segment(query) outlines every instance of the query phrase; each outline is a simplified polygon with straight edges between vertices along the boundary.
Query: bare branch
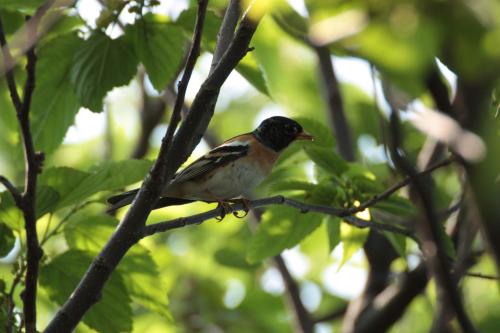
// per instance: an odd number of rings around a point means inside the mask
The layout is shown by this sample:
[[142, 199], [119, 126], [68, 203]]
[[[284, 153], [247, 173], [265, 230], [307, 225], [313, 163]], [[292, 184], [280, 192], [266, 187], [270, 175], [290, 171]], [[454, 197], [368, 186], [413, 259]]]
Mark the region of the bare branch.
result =
[[424, 245], [422, 249], [436, 278], [438, 285], [444, 291], [449, 303], [453, 308], [461, 327], [464, 332], [476, 332], [463, 306], [458, 289], [452, 278], [450, 271], [446, 254], [444, 250], [443, 240], [439, 228], [439, 223], [429, 189], [421, 178], [417, 177], [417, 173], [413, 167], [407, 160], [402, 149], [402, 134], [400, 130], [398, 111], [393, 109], [390, 116], [391, 142], [391, 151], [392, 159], [399, 170], [411, 179], [411, 183], [416, 192], [419, 203], [422, 209], [422, 218], [417, 225]]
[[4, 185], [5, 187], [13, 197], [14, 201], [19, 208], [21, 208], [21, 201], [22, 199], [21, 194], [15, 186], [5, 177], [0, 175], [0, 183]]
[[339, 84], [336, 77], [331, 58], [330, 51], [326, 46], [313, 47], [319, 60], [320, 71], [324, 92], [328, 105], [328, 113], [335, 136], [337, 140], [338, 149], [341, 156], [348, 161], [353, 161], [355, 158], [355, 150], [353, 146], [351, 132], [347, 122], [344, 110], [342, 98], [340, 93]]
[[240, 15], [240, 0], [230, 0], [225, 12], [223, 20], [217, 36], [217, 40], [216, 47], [214, 52], [210, 70], [210, 73], [212, 73], [230, 44], [233, 38], [235, 29]]
[[[397, 233], [411, 238], [417, 241], [416, 237], [411, 231], [392, 225], [375, 222], [371, 222], [360, 219], [353, 216], [349, 216], [345, 215], [345, 210], [328, 206], [305, 203], [278, 195], [271, 197], [249, 201], [247, 207], [242, 203], [236, 203], [229, 206], [229, 212], [235, 212], [244, 210], [246, 208], [255, 208], [272, 205], [285, 205], [299, 210], [303, 213], [311, 212], [315, 212], [342, 217], [344, 222], [360, 228], [372, 228], [379, 231], [387, 231]], [[141, 238], [158, 233], [191, 225], [200, 224], [209, 219], [216, 217], [221, 216], [224, 212], [222, 207], [218, 207], [209, 211], [187, 217], [178, 218], [173, 220], [148, 225], [143, 228]]]
[[345, 305], [340, 307], [324, 315], [314, 319], [314, 323], [330, 322], [341, 318], [344, 316], [347, 310], [347, 304]]
[[273, 257], [273, 262], [274, 262], [284, 281], [285, 286], [287, 291], [287, 295], [289, 299], [290, 306], [293, 308], [293, 312], [296, 318], [295, 322], [299, 327], [293, 332], [310, 333], [314, 333], [314, 324], [308, 311], [305, 307], [300, 297], [300, 293], [299, 286], [290, 273], [283, 258], [280, 255]]

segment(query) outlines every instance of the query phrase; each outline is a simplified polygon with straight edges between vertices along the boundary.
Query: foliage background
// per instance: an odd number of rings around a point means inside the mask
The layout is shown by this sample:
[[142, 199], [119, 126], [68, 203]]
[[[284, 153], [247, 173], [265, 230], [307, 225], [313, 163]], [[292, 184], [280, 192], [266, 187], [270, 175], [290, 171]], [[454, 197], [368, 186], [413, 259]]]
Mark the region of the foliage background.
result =
[[[256, 49], [249, 53], [223, 88], [206, 138], [191, 158], [201, 155], [211, 144], [253, 129], [265, 117], [280, 113], [296, 118], [319, 139], [311, 144], [293, 144], [282, 157], [270, 178], [257, 189], [255, 197], [278, 193], [312, 203], [346, 207], [368, 199], [400, 179], [385, 152], [389, 108], [382, 95], [381, 77], [405, 91], [404, 101], [418, 98], [411, 108], [433, 107], [433, 102], [425, 79], [438, 58], [448, 67], [439, 67], [452, 79], [445, 82], [450, 92], [456, 93], [457, 80], [450, 71], [469, 84], [498, 86], [500, 69], [500, 4], [493, 0], [469, 1], [311, 1], [293, 3], [308, 10], [305, 18], [284, 2], [258, 2], [256, 7], [265, 13], [251, 44]], [[36, 148], [45, 152], [46, 158], [38, 186], [37, 229], [46, 255], [42, 258], [37, 305], [39, 316], [38, 329], [43, 329], [60, 305], [68, 298], [89, 264], [112, 233], [123, 211], [116, 218], [103, 214], [106, 196], [141, 181], [155, 157], [172, 107], [172, 95], [190, 39], [196, 11], [196, 2], [148, 1], [104, 1], [92, 4], [97, 17], [82, 17], [86, 0], [64, 11], [63, 16], [37, 44], [36, 85], [30, 119]], [[144, 239], [129, 252], [104, 289], [102, 300], [87, 313], [76, 332], [295, 332], [293, 313], [286, 300], [287, 290], [282, 278], [269, 258], [281, 253], [299, 287], [301, 299], [313, 319], [337, 311], [361, 294], [369, 267], [362, 249], [370, 231], [349, 226], [334, 218], [312, 213], [304, 214], [283, 206], [265, 209], [260, 227], [253, 232], [247, 220], [227, 216], [221, 224], [213, 221]], [[340, 75], [340, 91], [355, 150], [355, 162], [347, 162], [333, 151], [339, 140], [332, 133], [317, 51], [302, 39], [312, 25], [330, 17], [337, 18], [335, 33], [327, 47], [337, 72], [356, 71], [348, 76]], [[25, 267], [22, 216], [7, 192], [0, 193], [0, 257], [8, 254], [17, 239], [16, 250], [0, 265], [1, 325], [6, 325], [7, 291]], [[23, 156], [17, 121], [4, 80], [0, 87], [0, 172], [17, 184], [23, 184]], [[500, 321], [498, 281], [464, 277], [460, 283], [465, 306], [477, 327], [485, 332], [494, 332]], [[391, 328], [391, 332], [422, 332], [430, 330], [439, 300], [433, 281], [413, 300], [402, 318]], [[210, 1], [202, 44], [203, 52], [188, 92], [188, 105], [207, 73], [226, 1]], [[388, 283], [396, 283], [423, 259], [416, 243], [397, 235], [385, 235], [399, 255], [392, 263]], [[464, 186], [459, 169], [450, 167], [433, 173], [436, 206], [443, 211], [460, 197]], [[413, 218], [417, 211], [403, 190], [370, 210], [373, 220], [390, 223]], [[0, 14], [8, 41], [23, 24], [23, 16], [32, 13], [42, 2], [37, 0], [17, 2], [5, 0], [0, 1]], [[426, 142], [433, 141], [407, 121], [402, 123], [409, 160], [416, 162]], [[152, 223], [207, 210], [207, 204], [198, 203], [154, 211], [148, 221]], [[146, 141], [149, 149], [144, 157], [136, 152], [148, 114], [157, 113], [160, 123]], [[475, 259], [469, 270], [495, 275], [495, 264], [487, 253]], [[349, 318], [341, 316], [315, 325], [318, 332], [338, 332]], [[499, 137], [498, 101], [492, 100], [489, 117]], [[17, 322], [21, 311], [21, 284], [13, 292]], [[484, 251], [485, 242], [476, 231], [470, 251]], [[469, 225], [475, 223], [472, 217], [459, 213], [447, 222], [448, 228], [458, 219]], [[370, 80], [368, 61], [381, 72], [372, 72], [375, 88], [367, 80], [354, 77], [362, 73]], [[13, 70], [20, 83], [24, 80], [24, 58]], [[165, 10], [167, 6], [185, 8], [179, 12]]]

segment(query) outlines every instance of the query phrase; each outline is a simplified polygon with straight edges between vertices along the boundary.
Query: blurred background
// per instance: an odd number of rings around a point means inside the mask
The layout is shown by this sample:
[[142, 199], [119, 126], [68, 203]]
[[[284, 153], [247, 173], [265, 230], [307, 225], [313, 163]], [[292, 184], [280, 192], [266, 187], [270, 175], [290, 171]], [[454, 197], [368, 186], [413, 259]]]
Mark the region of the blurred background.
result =
[[[464, 147], [464, 136], [473, 134], [459, 125], [459, 116], [436, 121], [436, 131], [428, 128], [438, 107], [429, 88], [429, 72], [434, 71], [451, 100], [457, 95], [457, 80], [473, 85], [487, 82], [499, 91], [500, 55], [500, 3], [494, 0], [426, 1], [351, 1], [291, 0], [273, 2], [257, 1], [254, 10], [261, 20], [251, 43], [253, 49], [223, 85], [208, 132], [187, 162], [204, 154], [211, 147], [235, 135], [253, 130], [264, 119], [275, 114], [297, 118], [307, 130], [320, 137], [320, 143], [351, 144], [352, 157], [339, 152], [351, 173], [340, 178], [334, 201], [327, 204], [344, 205], [362, 189], [353, 175], [364, 174], [379, 193], [400, 179], [388, 154], [388, 117], [395, 103], [400, 112], [408, 160], [423, 167], [430, 148], [438, 142]], [[116, 309], [78, 325], [77, 332], [223, 332], [300, 332], [290, 300], [290, 285], [277, 262], [281, 260], [298, 290], [301, 302], [314, 322], [314, 333], [346, 332], [355, 301], [367, 296], [366, 282], [375, 276], [365, 251], [396, 252], [384, 272], [382, 292], [390, 293], [390, 287], [398, 288], [410, 272], [415, 272], [424, 262], [418, 246], [412, 240], [385, 240], [382, 247], [366, 248], [369, 232], [340, 224], [336, 233], [330, 230], [329, 219], [311, 214], [291, 215], [278, 209], [263, 213], [263, 223], [273, 223], [273, 218], [314, 224], [297, 239], [270, 250], [256, 249], [251, 218], [230, 217], [145, 238], [119, 274], [136, 274], [147, 295], [140, 301], [114, 295], [122, 289], [113, 289], [108, 305]], [[88, 171], [105, 161], [119, 161], [134, 158], [154, 161], [168, 124], [196, 10], [196, 2], [184, 0], [136, 1], [81, 0], [64, 12], [66, 22], [57, 28], [76, 32], [84, 39], [101, 30], [115, 40], [143, 16], [150, 15], [160, 21], [172, 23], [182, 36], [175, 51], [167, 53], [176, 68], [168, 71], [168, 83], [140, 64], [130, 83], [109, 90], [99, 110], [77, 107], [60, 144], [51, 145], [44, 167], [67, 167]], [[37, 224], [42, 239], [47, 235], [45, 265], [74, 247], [94, 254], [118, 221], [112, 219], [86, 226], [76, 223], [102, 211], [109, 190], [88, 197], [75, 213], [69, 208], [42, 216]], [[286, 184], [286, 180], [319, 185], [325, 180], [303, 145], [297, 144], [280, 160], [271, 177], [256, 190], [255, 198], [282, 192], [303, 200], [308, 195]], [[460, 281], [464, 305], [476, 326], [484, 332], [495, 332], [500, 324], [498, 280], [464, 276]], [[429, 332], [440, 306], [433, 278], [428, 283], [425, 272], [415, 285], [423, 284], [388, 331], [393, 332]], [[0, 123], [0, 172], [21, 185], [23, 177], [23, 155], [7, 90], [2, 80]], [[217, 32], [228, 1], [212, 0], [209, 5], [200, 57], [186, 92], [187, 109], [210, 70]], [[433, 190], [437, 209], [445, 211], [463, 197], [463, 175], [454, 167], [435, 171]], [[379, 221], [405, 223], [417, 213], [404, 189], [394, 200], [371, 212]], [[325, 80], [325, 59], [331, 63], [351, 142], [335, 134], [329, 82]], [[55, 294], [42, 267], [39, 301], [39, 328], [44, 328], [63, 299]], [[472, 271], [495, 276], [495, 263], [485, 252], [485, 242], [475, 227], [470, 252], [481, 252], [467, 268]], [[153, 211], [147, 223], [163, 221], [212, 209], [212, 205], [197, 203]], [[19, 270], [22, 231], [18, 230], [15, 245], [0, 262], [0, 278], [10, 285], [14, 271]], [[474, 160], [499, 151], [485, 151], [480, 136], [464, 154]], [[442, 224], [447, 231], [461, 220], [473, 225], [473, 218], [457, 209]], [[498, 128], [498, 100], [489, 97], [489, 120]], [[440, 136], [448, 121], [457, 126], [459, 140]], [[133, 322], [133, 326], [105, 325], [107, 315]], [[0, 11], [3, 18], [23, 8], [7, 3]], [[128, 267], [142, 267], [151, 275], [127, 272]], [[13, 211], [3, 211], [2, 220], [15, 220]], [[61, 220], [75, 221], [50, 234]], [[118, 301], [131, 304], [124, 314]], [[447, 328], [458, 332], [458, 324], [452, 321]], [[140, 256], [142, 250], [148, 253], [147, 260]], [[139, 167], [145, 173], [150, 163]], [[271, 258], [281, 252], [281, 259]], [[22, 78], [21, 68], [15, 69]], [[397, 249], [394, 242], [404, 245]]]

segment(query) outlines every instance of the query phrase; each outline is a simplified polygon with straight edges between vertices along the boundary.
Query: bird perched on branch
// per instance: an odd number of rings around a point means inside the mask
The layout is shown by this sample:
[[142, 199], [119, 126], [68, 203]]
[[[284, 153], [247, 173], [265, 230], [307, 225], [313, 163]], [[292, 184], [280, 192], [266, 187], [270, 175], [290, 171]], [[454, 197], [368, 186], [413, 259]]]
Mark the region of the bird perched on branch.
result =
[[[225, 207], [230, 200], [240, 196], [256, 187], [271, 171], [274, 164], [283, 150], [296, 140], [313, 140], [313, 136], [304, 131], [301, 125], [294, 120], [284, 117], [276, 116], [264, 120], [253, 132], [239, 135], [228, 140], [213, 149], [176, 174], [170, 182], [164, 189], [154, 208], [183, 204], [195, 201], [216, 202]], [[112, 205], [107, 211], [114, 211], [119, 208], [131, 204], [139, 189], [135, 189], [110, 197], [107, 202]]]

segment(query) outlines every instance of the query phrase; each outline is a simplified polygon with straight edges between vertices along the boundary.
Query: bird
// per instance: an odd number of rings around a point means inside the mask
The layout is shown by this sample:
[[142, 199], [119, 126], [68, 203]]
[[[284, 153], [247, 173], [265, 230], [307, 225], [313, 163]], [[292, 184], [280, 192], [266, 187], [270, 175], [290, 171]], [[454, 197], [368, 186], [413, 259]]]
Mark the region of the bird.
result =
[[[268, 176], [281, 153], [293, 142], [297, 140], [314, 140], [313, 136], [304, 130], [300, 124], [294, 120], [280, 115], [264, 119], [254, 131], [236, 136], [224, 142], [196, 160], [175, 175], [172, 179], [163, 189], [160, 196], [153, 209], [176, 205], [180, 205], [196, 201], [217, 202], [226, 210], [228, 202], [250, 191], [258, 185]], [[107, 212], [113, 212], [122, 207], [131, 204], [139, 189], [136, 189], [109, 197], [107, 201], [110, 205]], [[248, 208], [243, 197], [243, 204]]]

